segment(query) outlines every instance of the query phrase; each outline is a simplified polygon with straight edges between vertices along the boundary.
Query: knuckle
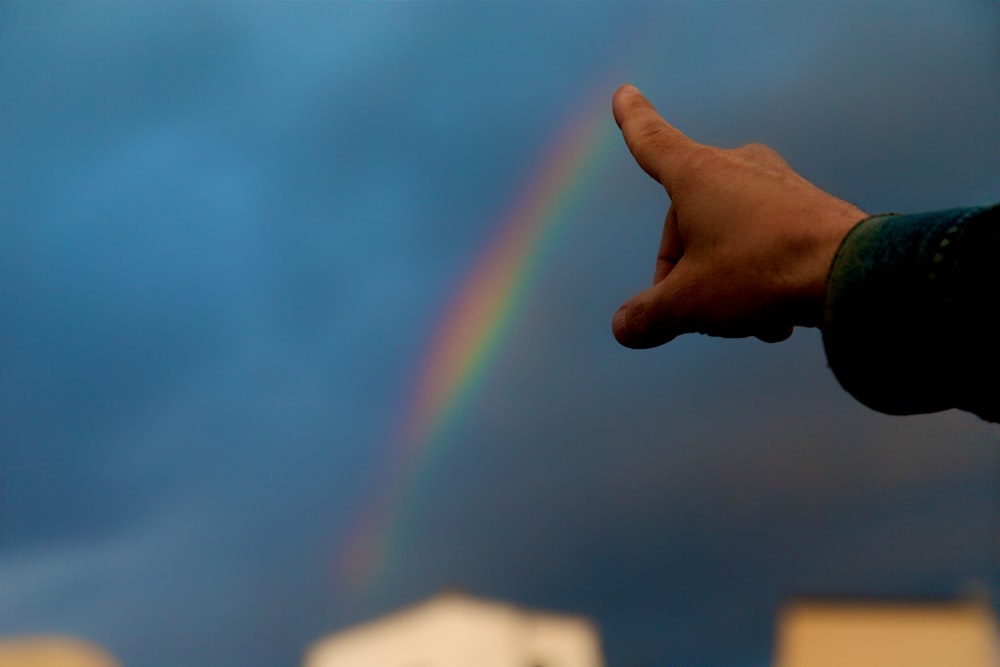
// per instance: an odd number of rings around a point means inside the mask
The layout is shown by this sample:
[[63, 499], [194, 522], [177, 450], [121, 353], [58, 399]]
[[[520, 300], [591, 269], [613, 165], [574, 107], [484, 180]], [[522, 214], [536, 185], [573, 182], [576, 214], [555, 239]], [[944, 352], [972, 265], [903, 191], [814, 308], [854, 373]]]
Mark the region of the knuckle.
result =
[[772, 165], [785, 165], [785, 161], [777, 151], [765, 144], [757, 142], [753, 142], [744, 145], [734, 150], [735, 153], [743, 157], [754, 161], [766, 163]]
[[742, 151], [758, 154], [773, 155], [776, 153], [770, 147], [765, 144], [757, 142], [751, 142], [741, 147]]

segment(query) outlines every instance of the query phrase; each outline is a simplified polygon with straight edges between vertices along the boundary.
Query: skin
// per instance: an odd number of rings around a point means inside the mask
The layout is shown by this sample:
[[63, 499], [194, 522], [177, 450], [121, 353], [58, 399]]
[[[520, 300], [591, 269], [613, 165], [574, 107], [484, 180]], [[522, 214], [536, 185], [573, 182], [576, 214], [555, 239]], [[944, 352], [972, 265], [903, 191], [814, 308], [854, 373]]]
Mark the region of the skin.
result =
[[849, 230], [868, 215], [864, 211], [817, 188], [795, 172], [776, 152], [763, 144], [749, 144], [732, 150], [698, 144], [667, 123], [637, 88], [627, 84], [615, 91], [612, 110], [628, 147], [639, 166], [664, 187], [671, 201], [665, 220], [652, 286], [629, 299], [615, 314], [612, 326], [616, 339], [627, 348], [649, 348], [665, 343], [684, 333], [699, 333], [724, 337], [755, 336], [769, 343], [789, 338], [794, 326], [820, 326], [826, 291], [825, 282], [837, 248]]

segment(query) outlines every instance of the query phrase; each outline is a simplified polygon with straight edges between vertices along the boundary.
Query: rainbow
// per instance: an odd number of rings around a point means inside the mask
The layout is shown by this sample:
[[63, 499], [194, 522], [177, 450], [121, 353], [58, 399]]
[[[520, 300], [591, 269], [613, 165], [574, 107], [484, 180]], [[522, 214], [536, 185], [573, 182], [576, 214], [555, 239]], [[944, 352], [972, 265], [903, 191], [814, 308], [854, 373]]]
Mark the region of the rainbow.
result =
[[601, 154], [615, 134], [609, 107], [611, 90], [603, 87], [574, 115], [535, 168], [521, 196], [514, 202], [494, 238], [463, 283], [439, 323], [431, 345], [423, 359], [410, 399], [391, 444], [383, 491], [361, 519], [338, 563], [338, 577], [347, 589], [356, 593], [369, 590], [388, 573], [393, 555], [398, 553], [405, 503], [437, 452], [445, 447], [448, 432], [479, 385], [517, 315], [528, 288], [537, 277], [542, 257], [568, 219], [600, 161]]

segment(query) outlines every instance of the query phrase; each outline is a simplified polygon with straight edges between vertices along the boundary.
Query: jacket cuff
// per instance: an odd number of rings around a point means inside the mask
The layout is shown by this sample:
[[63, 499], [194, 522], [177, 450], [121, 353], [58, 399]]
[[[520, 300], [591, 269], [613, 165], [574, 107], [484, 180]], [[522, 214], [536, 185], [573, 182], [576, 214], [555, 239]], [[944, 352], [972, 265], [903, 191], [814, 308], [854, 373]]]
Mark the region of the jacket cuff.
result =
[[[821, 330], [829, 365], [842, 386], [859, 401], [876, 410], [893, 415], [933, 412], [955, 407], [971, 410], [990, 420], [997, 420], [997, 328], [998, 269], [997, 252], [998, 241], [997, 206], [908, 215], [890, 214], [874, 216], [862, 221], [847, 234], [835, 256], [827, 282], [827, 293]], [[992, 392], [981, 383], [993, 382]]]

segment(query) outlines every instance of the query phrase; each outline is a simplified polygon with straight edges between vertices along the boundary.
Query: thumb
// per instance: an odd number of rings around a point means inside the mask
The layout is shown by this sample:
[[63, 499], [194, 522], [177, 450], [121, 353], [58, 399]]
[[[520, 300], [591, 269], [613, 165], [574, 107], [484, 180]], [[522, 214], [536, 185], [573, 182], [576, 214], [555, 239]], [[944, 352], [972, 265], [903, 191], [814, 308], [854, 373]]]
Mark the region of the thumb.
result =
[[686, 275], [679, 264], [667, 277], [652, 287], [637, 294], [623, 304], [615, 314], [612, 323], [613, 334], [618, 342], [623, 346], [635, 349], [644, 349], [658, 346], [670, 341], [679, 335], [693, 331], [690, 313], [686, 305], [691, 300], [684, 295], [690, 293], [686, 288]]

